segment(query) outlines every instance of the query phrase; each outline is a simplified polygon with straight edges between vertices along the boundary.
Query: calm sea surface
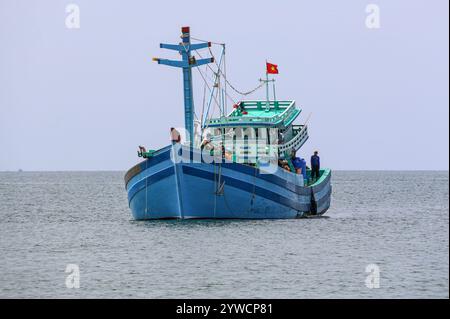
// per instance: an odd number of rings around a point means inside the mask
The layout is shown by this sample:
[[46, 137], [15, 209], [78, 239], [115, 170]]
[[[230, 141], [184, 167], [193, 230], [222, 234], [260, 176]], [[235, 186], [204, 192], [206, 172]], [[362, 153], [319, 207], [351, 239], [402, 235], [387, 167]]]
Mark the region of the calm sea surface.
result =
[[[449, 172], [334, 172], [332, 208], [327, 213], [328, 218], [291, 220], [213, 221], [133, 221], [128, 207], [122, 172], [69, 172], [23, 173], [0, 173], [0, 297], [31, 297], [35, 298], [58, 297], [96, 297], [105, 298], [130, 297], [159, 298], [348, 298], [449, 298]], [[80, 289], [66, 287], [66, 264], [78, 264], [80, 271]], [[379, 266], [380, 288], [370, 289], [366, 285], [366, 268], [370, 263]]]

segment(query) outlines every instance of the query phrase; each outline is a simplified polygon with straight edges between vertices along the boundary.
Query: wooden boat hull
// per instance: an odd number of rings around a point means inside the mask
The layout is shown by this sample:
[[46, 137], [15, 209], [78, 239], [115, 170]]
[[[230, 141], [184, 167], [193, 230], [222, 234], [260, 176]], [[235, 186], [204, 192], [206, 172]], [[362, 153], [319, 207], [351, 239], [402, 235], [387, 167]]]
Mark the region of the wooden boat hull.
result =
[[135, 220], [176, 218], [181, 219], [201, 218], [236, 219], [279, 219], [304, 217], [310, 215], [323, 215], [330, 206], [331, 196], [331, 170], [322, 170], [320, 179], [310, 187], [303, 186], [303, 180], [299, 180], [299, 175], [289, 173], [281, 169], [272, 174], [264, 174], [258, 169], [252, 166], [235, 163], [174, 162], [172, 147], [168, 146], [154, 153], [153, 157], [149, 158], [130, 169], [125, 176], [125, 182], [128, 195], [129, 206]]

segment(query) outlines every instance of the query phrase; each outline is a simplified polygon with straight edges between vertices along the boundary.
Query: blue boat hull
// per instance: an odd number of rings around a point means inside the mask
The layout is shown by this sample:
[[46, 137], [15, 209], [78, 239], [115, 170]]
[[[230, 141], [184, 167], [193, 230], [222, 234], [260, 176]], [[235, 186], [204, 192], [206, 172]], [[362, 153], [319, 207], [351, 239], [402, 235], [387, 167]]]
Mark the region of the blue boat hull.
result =
[[309, 187], [304, 187], [296, 174], [292, 174], [280, 169], [275, 174], [263, 174], [258, 169], [251, 166], [235, 163], [221, 163], [185, 162], [175, 163], [171, 158], [172, 147], [166, 147], [154, 153], [154, 156], [140, 163], [128, 171], [125, 177], [126, 188], [128, 193], [129, 206], [135, 220], [174, 218], [178, 219], [211, 218], [224, 219], [228, 218], [239, 219], [278, 219], [303, 217], [311, 215], [320, 215], [326, 212], [330, 205], [331, 191], [331, 173], [327, 170], [318, 182]]

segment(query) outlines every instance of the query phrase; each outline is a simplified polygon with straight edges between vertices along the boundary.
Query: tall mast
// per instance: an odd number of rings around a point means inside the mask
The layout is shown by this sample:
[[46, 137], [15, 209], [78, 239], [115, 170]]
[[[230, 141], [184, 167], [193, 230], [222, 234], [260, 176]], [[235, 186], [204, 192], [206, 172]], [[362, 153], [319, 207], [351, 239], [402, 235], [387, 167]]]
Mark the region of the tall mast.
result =
[[160, 48], [178, 51], [182, 57], [181, 61], [156, 58], [152, 58], [159, 63], [157, 64], [162, 64], [174, 67], [182, 68], [183, 72], [183, 82], [185, 122], [185, 128], [189, 135], [185, 138], [188, 140], [191, 147], [193, 146], [194, 134], [193, 126], [194, 114], [193, 88], [192, 79], [192, 67], [197, 67], [209, 63], [214, 62], [214, 58], [209, 58], [196, 60], [194, 56], [191, 55], [191, 51], [209, 47], [211, 46], [211, 42], [191, 44], [190, 37], [190, 27], [181, 27], [181, 36], [182, 42], [177, 45], [173, 44], [160, 44]]

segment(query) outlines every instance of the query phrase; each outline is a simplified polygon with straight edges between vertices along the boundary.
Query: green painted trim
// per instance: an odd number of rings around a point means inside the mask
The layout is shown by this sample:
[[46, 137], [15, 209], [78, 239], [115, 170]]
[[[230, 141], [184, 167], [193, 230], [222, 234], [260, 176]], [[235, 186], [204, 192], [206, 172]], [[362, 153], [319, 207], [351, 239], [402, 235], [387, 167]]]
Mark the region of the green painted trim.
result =
[[331, 172], [331, 169], [327, 168], [320, 170], [320, 176], [318, 180], [314, 183], [307, 186], [314, 186], [318, 185], [324, 181]]
[[157, 150], [150, 150], [146, 152], [139, 152], [138, 150], [138, 157], [149, 158], [153, 157], [153, 156], [156, 151]]
[[246, 110], [247, 114], [243, 114], [237, 109], [232, 110], [227, 116], [219, 118], [212, 118], [206, 122], [206, 126], [215, 127], [224, 124], [231, 125], [235, 123], [239, 126], [247, 125], [252, 126], [256, 124], [261, 124], [275, 126], [282, 124], [286, 126], [290, 125], [300, 113], [302, 110], [297, 108], [294, 100], [282, 101], [269, 101], [271, 108], [267, 113], [265, 110], [265, 101], [255, 100], [257, 101], [242, 101], [238, 103]]
[[296, 112], [294, 112], [294, 116], [293, 114], [290, 119], [288, 121], [284, 123], [285, 127], [287, 127], [291, 125], [300, 114], [302, 110], [300, 109], [296, 109]]

